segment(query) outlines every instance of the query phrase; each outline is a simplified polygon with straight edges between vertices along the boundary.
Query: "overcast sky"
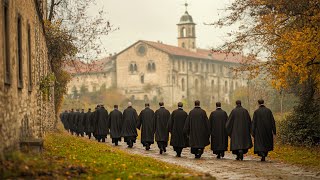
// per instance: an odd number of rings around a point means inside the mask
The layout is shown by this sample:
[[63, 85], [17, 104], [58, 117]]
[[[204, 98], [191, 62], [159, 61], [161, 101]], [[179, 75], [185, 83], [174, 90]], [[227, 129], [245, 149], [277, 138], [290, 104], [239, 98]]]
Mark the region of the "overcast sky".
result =
[[[180, 18], [185, 12], [184, 0], [97, 0], [98, 6], [91, 9], [89, 14], [94, 14], [98, 8], [102, 8], [106, 13], [106, 17], [115, 27], [119, 27], [120, 29], [103, 38], [103, 45], [107, 50], [104, 56], [110, 53], [118, 52], [124, 49], [139, 40], [160, 41], [166, 44], [177, 45], [177, 24]], [[189, 5], [188, 10], [189, 13], [193, 18], [196, 25], [197, 47], [206, 48], [216, 47], [222, 44], [226, 37], [226, 33], [231, 29], [220, 29], [213, 26], [204, 25], [204, 23], [208, 23], [216, 21], [224, 14], [224, 10], [231, 0], [188, 0]]]

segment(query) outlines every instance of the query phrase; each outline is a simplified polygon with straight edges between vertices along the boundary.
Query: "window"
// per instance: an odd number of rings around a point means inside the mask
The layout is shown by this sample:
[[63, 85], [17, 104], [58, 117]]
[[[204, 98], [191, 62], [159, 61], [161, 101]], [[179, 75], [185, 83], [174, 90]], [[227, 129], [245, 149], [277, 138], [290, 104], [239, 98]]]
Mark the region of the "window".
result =
[[173, 84], [177, 83], [175, 82], [176, 80], [174, 75], [172, 78], [172, 84]]
[[212, 64], [212, 73], [216, 73], [216, 69], [215, 64]]
[[212, 79], [211, 84], [212, 90], [214, 87], [214, 79], [213, 81]]
[[183, 27], [181, 28], [180, 37], [185, 37], [186, 35], [186, 29]]
[[220, 73], [223, 74], [223, 65], [221, 65], [220, 68]]
[[182, 62], [182, 70], [185, 71], [185, 62]]
[[10, 58], [9, 54], [10, 50], [9, 45], [10, 44], [9, 41], [10, 38], [8, 37], [10, 36], [9, 29], [9, 13], [8, 2], [6, 1], [4, 1], [3, 12], [3, 25], [4, 23], [3, 29], [4, 35], [3, 33], [4, 41], [4, 57], [4, 73], [5, 71], [4, 78], [5, 78], [4, 80], [5, 84], [10, 85], [11, 83], [11, 77], [10, 62]]
[[28, 55], [27, 54], [28, 58], [28, 82], [29, 80], [28, 85], [28, 90], [31, 91], [32, 91], [32, 64], [31, 49], [31, 38], [30, 25], [28, 25], [27, 34], [28, 32], [27, 36], [28, 34], [28, 47], [27, 51]]
[[18, 15], [17, 26], [17, 62], [18, 60], [17, 65], [18, 83], [18, 88], [21, 89], [23, 88], [23, 71], [22, 52], [22, 28], [21, 30], [22, 24], [22, 20], [20, 15]]
[[204, 72], [204, 66], [205, 65], [201, 64], [201, 72]]
[[156, 66], [154, 62], [152, 64], [152, 71], [156, 71]]
[[144, 75], [141, 75], [140, 78], [141, 83], [144, 84]]
[[152, 70], [152, 66], [151, 63], [148, 63], [147, 68], [148, 71], [151, 71]]
[[195, 72], [198, 72], [198, 63], [196, 63], [195, 66]]
[[192, 62], [189, 62], [189, 70], [193, 71], [192, 70]]
[[132, 73], [137, 72], [137, 66], [135, 62], [131, 62], [129, 66], [129, 72]]
[[178, 71], [181, 71], [181, 63], [182, 62], [178, 61]]
[[195, 44], [196, 43], [192, 42], [192, 48], [195, 49]]
[[150, 72], [155, 72], [156, 68], [155, 63], [151, 61], [149, 61], [147, 67], [147, 71]]
[[182, 46], [184, 49], [185, 47], [185, 43], [183, 41]]
[[184, 78], [182, 78], [181, 83], [182, 92], [183, 91], [185, 91], [185, 82]]
[[209, 72], [209, 64], [207, 62], [206, 67], [206, 72]]

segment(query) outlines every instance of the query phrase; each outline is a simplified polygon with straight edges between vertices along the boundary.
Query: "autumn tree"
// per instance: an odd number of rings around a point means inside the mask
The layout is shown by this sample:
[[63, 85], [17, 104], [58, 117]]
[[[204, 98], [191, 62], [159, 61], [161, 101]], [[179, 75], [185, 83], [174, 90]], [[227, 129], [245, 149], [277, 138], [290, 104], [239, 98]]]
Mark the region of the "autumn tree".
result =
[[48, 12], [47, 17], [44, 18], [46, 35], [48, 47], [48, 52], [51, 68], [55, 77], [54, 87], [55, 107], [56, 113], [59, 113], [63, 98], [67, 91], [67, 85], [71, 78], [70, 74], [64, 71], [64, 67], [67, 63], [70, 66], [74, 66], [76, 70], [80, 70], [75, 61], [81, 60], [82, 61], [89, 61], [96, 58], [101, 53], [105, 51], [100, 40], [102, 36], [106, 36], [114, 29], [108, 20], [105, 20], [105, 14], [103, 10], [99, 10], [94, 16], [88, 16], [88, 9], [95, 4], [95, 0], [50, 0], [48, 6]]
[[[288, 119], [299, 123], [295, 123], [296, 127], [290, 129], [302, 129], [294, 136], [300, 136], [298, 143], [303, 142], [307, 136], [312, 145], [319, 143], [320, 137], [320, 108], [319, 110], [320, 102], [319, 92], [320, 82], [320, 0], [236, 0], [226, 9], [228, 14], [213, 24], [221, 27], [241, 24], [236, 32], [231, 32], [229, 41], [224, 44], [221, 48], [230, 51], [237, 51], [246, 54], [246, 56], [241, 63], [240, 67], [236, 69], [239, 72], [247, 71], [251, 79], [263, 74], [266, 80], [270, 81], [277, 90], [290, 90], [297, 94], [300, 98], [300, 103], [296, 108], [292, 115]], [[317, 125], [317, 129], [301, 126], [304, 123], [308, 123], [313, 125]]]

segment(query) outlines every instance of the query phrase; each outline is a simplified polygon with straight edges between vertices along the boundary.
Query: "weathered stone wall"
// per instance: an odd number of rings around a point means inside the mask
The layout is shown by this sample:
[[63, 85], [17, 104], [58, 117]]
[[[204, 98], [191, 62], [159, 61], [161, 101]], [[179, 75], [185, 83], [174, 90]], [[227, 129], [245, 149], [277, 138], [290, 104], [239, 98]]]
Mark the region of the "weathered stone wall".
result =
[[[54, 105], [53, 103], [54, 99], [51, 95], [48, 101], [44, 101], [40, 90], [39, 89], [40, 80], [50, 72], [47, 54], [47, 48], [43, 28], [43, 24], [41, 20], [41, 11], [38, 11], [35, 0], [12, 1], [0, 0], [0, 70], [0, 154], [6, 151], [18, 149], [20, 139], [28, 137], [43, 137], [47, 131], [53, 128], [55, 121]], [[4, 47], [5, 47], [4, 10], [5, 1], [7, 2], [8, 12], [8, 28], [9, 34], [7, 46], [9, 54], [10, 80], [10, 84], [5, 84], [5, 65], [6, 59]], [[22, 69], [22, 88], [18, 88], [18, 43], [17, 39], [18, 35], [18, 16], [21, 16], [21, 43], [22, 47], [21, 51]], [[29, 89], [29, 67], [28, 44], [30, 44], [31, 61], [31, 73], [32, 85]], [[28, 40], [28, 27], [30, 27], [30, 43]]]

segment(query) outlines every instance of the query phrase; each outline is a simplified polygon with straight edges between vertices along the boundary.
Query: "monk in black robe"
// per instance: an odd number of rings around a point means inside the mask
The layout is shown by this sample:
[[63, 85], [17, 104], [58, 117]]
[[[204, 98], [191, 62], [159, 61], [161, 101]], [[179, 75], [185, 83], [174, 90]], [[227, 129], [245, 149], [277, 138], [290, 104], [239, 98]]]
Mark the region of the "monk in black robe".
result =
[[66, 110], [60, 114], [60, 119], [62, 123], [65, 130], [69, 130], [67, 128], [67, 121], [68, 111]]
[[210, 135], [208, 118], [206, 113], [200, 106], [200, 101], [196, 99], [195, 104], [195, 109], [191, 110], [188, 116], [184, 127], [184, 131], [189, 137], [189, 144], [191, 148], [191, 153], [195, 155], [195, 158], [200, 158], [203, 153], [205, 147], [210, 144], [209, 139]]
[[141, 142], [146, 149], [146, 150], [150, 150], [151, 143], [152, 144], [154, 144], [154, 140], [155, 126], [154, 112], [150, 107], [149, 103], [146, 103], [145, 105], [145, 109], [140, 112], [137, 127], [140, 131], [141, 128]]
[[261, 161], [265, 161], [265, 159], [267, 156], [269, 151], [273, 151], [274, 145], [274, 137], [276, 134], [276, 128], [275, 121], [273, 115], [273, 114], [270, 109], [266, 108], [264, 104], [264, 100], [260, 99], [262, 100], [258, 100], [259, 108], [254, 112], [252, 124], [252, 135], [254, 139], [254, 153], [259, 155], [260, 157], [261, 155]]
[[74, 109], [71, 109], [71, 111], [69, 113], [67, 121], [70, 132], [73, 136], [74, 133], [74, 122], [73, 124], [74, 120]]
[[136, 111], [132, 106], [132, 104], [130, 101], [128, 104], [128, 107], [124, 110], [123, 115], [123, 124], [121, 134], [122, 137], [124, 137], [124, 140], [127, 144], [129, 148], [132, 148], [134, 143], [136, 142], [136, 137], [138, 136], [136, 126], [137, 126], [138, 116], [137, 112]]
[[209, 119], [209, 126], [211, 133], [211, 149], [213, 152], [213, 154], [216, 154], [218, 159], [219, 159], [224, 156], [226, 150], [227, 152], [228, 144], [228, 135], [225, 128], [228, 117], [227, 113], [223, 110], [221, 108], [221, 103], [217, 101], [216, 106], [216, 110], [211, 113]]
[[100, 105], [100, 108], [97, 109], [95, 115], [95, 131], [96, 137], [99, 143], [100, 141], [105, 142], [106, 138], [107, 138], [108, 130], [107, 123], [108, 125], [108, 112], [104, 107], [103, 105]]
[[166, 148], [168, 144], [169, 131], [168, 130], [168, 122], [170, 118], [170, 113], [166, 108], [165, 110], [164, 103], [162, 102], [159, 103], [160, 108], [155, 112], [155, 140], [157, 141], [158, 147], [160, 150], [160, 154], [163, 154], [161, 153], [166, 152]]
[[80, 118], [80, 113], [79, 109], [76, 109], [76, 113], [75, 111], [73, 121], [74, 126], [74, 130], [77, 136], [81, 135], [80, 134], [78, 127], [78, 123]]
[[171, 115], [170, 119], [168, 123], [168, 130], [171, 134], [171, 136], [170, 145], [173, 146], [175, 153], [176, 151], [177, 157], [181, 157], [181, 155], [183, 148], [187, 147], [187, 142], [188, 140], [186, 134], [184, 134], [183, 129], [188, 115], [183, 109], [183, 103], [179, 102], [178, 105], [178, 109], [174, 110]]
[[247, 153], [249, 149], [253, 147], [252, 142], [250, 132], [251, 134], [251, 119], [249, 114], [247, 110], [241, 106], [241, 101], [237, 99], [236, 104], [236, 108], [232, 110], [227, 122], [226, 127], [227, 132], [231, 139], [230, 145], [230, 149], [232, 153], [237, 155], [236, 161], [237, 160], [243, 160], [243, 155]]
[[95, 108], [95, 110], [92, 114], [93, 127], [93, 131], [94, 130], [92, 134], [95, 138], [97, 141], [98, 139], [98, 135], [96, 134], [97, 130], [97, 128], [96, 121], [97, 123], [96, 119], [98, 111], [97, 113], [97, 111], [100, 107], [100, 105], [97, 105]]
[[121, 111], [118, 110], [118, 105], [114, 105], [114, 110], [110, 112], [109, 117], [108, 123], [108, 127], [110, 130], [110, 135], [112, 139], [112, 143], [114, 143], [117, 147], [119, 140], [121, 143], [121, 132], [123, 123], [123, 119]]
[[85, 132], [89, 139], [91, 139], [92, 133], [94, 132], [93, 117], [93, 113], [91, 112], [91, 108], [89, 108], [87, 113], [85, 115]]
[[79, 135], [81, 135], [81, 137], [84, 137], [85, 125], [85, 114], [84, 109], [82, 109], [79, 115], [78, 121], [77, 123], [77, 127]]

